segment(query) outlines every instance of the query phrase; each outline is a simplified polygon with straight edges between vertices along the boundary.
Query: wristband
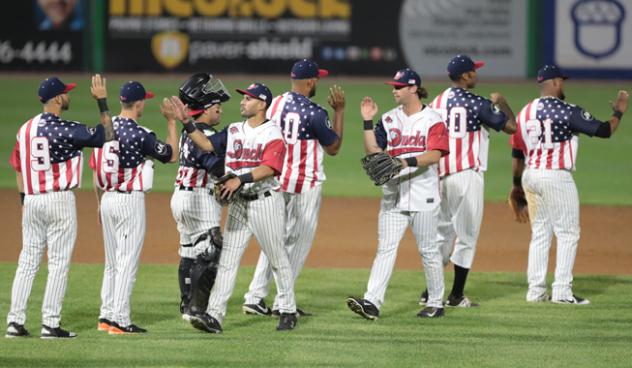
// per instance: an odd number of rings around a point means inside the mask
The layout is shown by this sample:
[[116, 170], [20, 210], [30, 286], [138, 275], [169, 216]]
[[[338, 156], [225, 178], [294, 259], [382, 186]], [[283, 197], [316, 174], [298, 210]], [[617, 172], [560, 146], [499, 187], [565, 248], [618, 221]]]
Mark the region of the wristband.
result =
[[97, 99], [97, 102], [100, 112], [103, 113], [109, 112], [109, 109], [107, 105], [107, 99], [105, 98], [101, 98]]
[[616, 110], [614, 111], [612, 116], [616, 117], [620, 120], [622, 119], [623, 113], [620, 111]]
[[252, 183], [254, 180], [253, 176], [251, 172], [237, 176], [242, 184]]
[[23, 192], [21, 192], [19, 193], [20, 197], [20, 201], [21, 205], [24, 205], [25, 193]]
[[189, 134], [193, 133], [196, 129], [196, 127], [192, 118], [191, 118], [185, 122], [184, 125], [185, 131]]
[[514, 176], [513, 179], [513, 185], [516, 187], [522, 187], [521, 178], [521, 176]]
[[418, 164], [416, 157], [409, 157], [404, 159], [409, 167], [416, 167]]
[[364, 129], [365, 131], [369, 130], [373, 130], [373, 121], [371, 120], [365, 120], [363, 121], [364, 125]]

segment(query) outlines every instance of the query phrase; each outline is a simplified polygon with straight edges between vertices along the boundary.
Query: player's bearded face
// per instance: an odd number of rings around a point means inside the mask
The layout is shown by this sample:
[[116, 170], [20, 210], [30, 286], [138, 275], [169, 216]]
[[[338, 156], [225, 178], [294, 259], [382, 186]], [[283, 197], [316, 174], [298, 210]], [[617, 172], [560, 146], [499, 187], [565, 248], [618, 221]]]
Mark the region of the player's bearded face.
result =
[[70, 99], [69, 95], [67, 94], [63, 94], [61, 95], [60, 96], [62, 101], [61, 102], [61, 107], [62, 111], [66, 111], [69, 109]]
[[240, 105], [240, 112], [241, 116], [247, 119], [252, 117], [256, 115], [257, 111], [258, 102], [259, 100], [253, 98], [247, 95], [244, 95], [244, 97], [241, 102]]

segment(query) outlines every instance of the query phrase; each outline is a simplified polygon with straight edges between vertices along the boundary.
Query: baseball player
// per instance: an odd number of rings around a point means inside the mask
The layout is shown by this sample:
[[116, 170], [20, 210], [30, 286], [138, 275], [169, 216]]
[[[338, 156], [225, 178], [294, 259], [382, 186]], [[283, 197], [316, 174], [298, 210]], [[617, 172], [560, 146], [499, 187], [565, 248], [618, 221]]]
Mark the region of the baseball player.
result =
[[[221, 247], [222, 240], [220, 231], [221, 213], [221, 205], [216, 201], [212, 191], [214, 180], [222, 176], [224, 171], [224, 160], [212, 153], [206, 153], [197, 148], [185, 132], [182, 132], [179, 145], [179, 167], [175, 183], [175, 188], [171, 201], [171, 208], [180, 236], [179, 254], [181, 258], [178, 271], [181, 297], [180, 309], [183, 319], [188, 321], [191, 315], [190, 308], [196, 308], [203, 312], [206, 306], [212, 285], [200, 282], [200, 277], [195, 277], [192, 281], [191, 272], [196, 258], [215, 242]], [[206, 73], [196, 73], [180, 86], [180, 99], [186, 102], [190, 109], [189, 115], [195, 119], [197, 128], [207, 137], [217, 133], [214, 127], [219, 124], [222, 112], [221, 103], [228, 101], [230, 97], [221, 81]], [[195, 295], [195, 303], [191, 306], [191, 300]], [[191, 290], [192, 284], [196, 284], [195, 290]]]
[[440, 115], [434, 110], [423, 104], [420, 100], [428, 96], [426, 89], [421, 86], [421, 77], [414, 71], [406, 67], [396, 73], [393, 80], [386, 83], [393, 86], [393, 96], [399, 106], [383, 114], [377, 125], [373, 129], [373, 119], [379, 109], [371, 97], [365, 97], [361, 104], [361, 114], [364, 120], [364, 145], [367, 154], [383, 151], [401, 160], [404, 167], [400, 173], [382, 186], [383, 193], [378, 220], [378, 246], [364, 298], [348, 297], [347, 304], [352, 311], [369, 320], [377, 319], [394, 266], [398, 247], [406, 229], [410, 225], [423, 261], [429, 297], [426, 306], [416, 316], [424, 318], [434, 318], [443, 316], [444, 277], [440, 251], [436, 242], [436, 233], [440, 198], [436, 163], [449, 152], [447, 128]]
[[280, 128], [266, 118], [265, 113], [272, 99], [272, 94], [266, 86], [260, 83], [253, 83], [246, 89], [236, 90], [244, 96], [240, 104], [240, 112], [245, 121], [231, 124], [219, 133], [207, 138], [194, 126], [191, 120], [186, 121], [186, 115], [181, 102], [173, 97], [174, 103], [178, 105], [179, 119], [185, 121], [185, 129], [195, 143], [204, 151], [214, 151], [219, 156], [225, 157], [225, 172], [237, 176], [225, 182], [221, 188], [221, 197], [232, 199], [228, 209], [228, 218], [225, 225], [224, 238], [216, 282], [211, 293], [206, 313], [196, 314], [191, 317], [191, 323], [195, 328], [212, 333], [222, 333], [221, 324], [225, 316], [227, 304], [234, 288], [240, 260], [251, 236], [255, 235], [262, 249], [270, 260], [279, 291], [280, 320], [276, 330], [290, 330], [295, 328], [297, 321], [291, 268], [286, 251], [283, 245], [283, 229], [285, 222], [284, 204], [276, 177], [282, 171], [285, 148]]
[[[566, 78], [556, 65], [545, 65], [538, 72], [538, 80], [540, 87], [540, 97], [533, 100], [522, 109], [517, 118], [518, 131], [511, 139], [513, 163], [514, 190], [525, 189], [532, 234], [529, 250], [528, 267], [528, 291], [526, 297], [527, 302], [545, 302], [549, 300], [561, 304], [590, 304], [589, 300], [575, 295], [572, 290], [572, 274], [580, 232], [579, 221], [579, 198], [572, 175], [577, 159], [579, 133], [608, 139], [616, 130], [628, 105], [628, 92], [620, 90], [614, 103], [612, 117], [606, 122], [599, 121], [581, 107], [565, 102], [564, 82]], [[553, 235], [557, 237], [557, 251], [555, 272], [551, 297], [547, 292], [546, 278], [549, 252]]]
[[6, 338], [26, 337], [30, 335], [25, 327], [27, 303], [37, 271], [46, 248], [48, 256], [48, 275], [42, 307], [41, 339], [74, 338], [77, 334], [60, 328], [61, 311], [66, 289], [69, 267], [77, 233], [77, 220], [75, 198], [72, 190], [80, 185], [84, 147], [101, 147], [107, 139], [112, 139], [113, 131], [106, 100], [107, 94], [105, 79], [96, 74], [92, 79], [91, 94], [98, 102], [101, 113], [101, 123], [93, 129], [77, 122], [61, 119], [62, 113], [70, 108], [69, 92], [76, 87], [75, 83], [66, 84], [56, 77], [50, 77], [41, 83], [38, 93], [44, 111], [23, 124], [18, 131], [17, 140], [9, 161], [16, 173], [17, 184], [23, 206], [22, 219], [23, 244], [12, 288], [10, 309], [7, 319]]
[[131, 322], [130, 301], [146, 230], [145, 205], [145, 192], [151, 191], [153, 180], [153, 162], [147, 156], [154, 158], [164, 163], [176, 161], [178, 153], [175, 116], [170, 104], [162, 104], [161, 111], [167, 120], [167, 133], [166, 144], [157, 139], [153, 132], [137, 123], [143, 113], [146, 99], [154, 97], [153, 92], [147, 92], [141, 83], [134, 81], [129, 81], [122, 86], [120, 91], [121, 113], [113, 118], [115, 140], [104, 145], [102, 149], [94, 149], [90, 161], [97, 195], [103, 232], [105, 253], [105, 265], [101, 296], [102, 301], [97, 329], [113, 335], [147, 332]]
[[[344, 93], [339, 87], [335, 86], [331, 89], [328, 101], [334, 112], [334, 123], [332, 129], [326, 109], [311, 101], [316, 92], [317, 85], [319, 78], [329, 75], [327, 70], [319, 69], [317, 64], [310, 60], [305, 59], [296, 62], [291, 69], [292, 90], [276, 97], [267, 112], [267, 117], [281, 128], [287, 151], [280, 180], [286, 209], [286, 220], [284, 241], [292, 268], [294, 280], [298, 278], [312, 245], [316, 230], [321, 202], [322, 185], [326, 179], [323, 166], [324, 152], [333, 156], [339, 152], [342, 142], [345, 100]], [[271, 266], [264, 252], [261, 252], [254, 275], [241, 310], [248, 314], [265, 315], [278, 314], [279, 304], [276, 297], [271, 311], [266, 305], [264, 299], [268, 293], [268, 287], [272, 278]], [[300, 316], [309, 314], [300, 309], [296, 309]]]
[[[450, 147], [450, 154], [443, 157], [439, 163], [441, 203], [437, 235], [437, 242], [442, 253], [443, 266], [447, 265], [449, 261], [453, 262], [455, 275], [452, 289], [447, 299], [446, 305], [452, 307], [467, 307], [479, 306], [463, 294], [469, 270], [472, 266], [483, 214], [484, 184], [484, 173], [486, 169], [489, 144], [489, 129], [513, 134], [516, 130], [515, 116], [504, 97], [497, 93], [492, 93], [489, 99], [471, 92], [478, 82], [477, 70], [485, 64], [481, 61], [474, 61], [466, 55], [457, 55], [448, 62], [447, 71], [453, 85], [439, 94], [430, 105], [441, 114], [448, 127]], [[423, 291], [419, 304], [424, 305], [428, 299], [427, 291]]]

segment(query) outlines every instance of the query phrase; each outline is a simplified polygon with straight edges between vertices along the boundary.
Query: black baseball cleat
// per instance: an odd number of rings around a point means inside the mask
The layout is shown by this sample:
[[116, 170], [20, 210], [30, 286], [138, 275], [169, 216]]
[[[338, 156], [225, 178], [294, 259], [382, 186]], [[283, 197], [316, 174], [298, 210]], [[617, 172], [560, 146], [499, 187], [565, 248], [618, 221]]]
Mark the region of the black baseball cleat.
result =
[[420, 306], [425, 306], [428, 301], [428, 293], [427, 289], [423, 291], [420, 296], [419, 303]]
[[445, 304], [445, 305], [449, 307], [470, 308], [474, 307], [478, 307], [481, 306], [477, 303], [472, 302], [470, 299], [463, 295], [459, 297], [455, 297], [454, 295], [450, 294]]
[[76, 333], [64, 330], [60, 327], [52, 328], [46, 325], [42, 325], [41, 334], [41, 339], [69, 339], [77, 337]]
[[279, 323], [276, 329], [278, 331], [293, 330], [296, 326], [297, 322], [297, 318], [296, 313], [281, 313]]
[[[313, 314], [302, 309], [297, 307], [296, 309], [296, 313], [298, 317], [304, 317], [313, 316]], [[281, 313], [280, 312], [279, 310], [272, 310], [272, 315], [278, 317], [279, 317]]]
[[204, 331], [210, 333], [215, 333], [219, 334], [223, 331], [220, 323], [213, 317], [206, 313], [199, 313], [191, 316], [190, 322], [193, 327], [199, 330]]
[[117, 323], [115, 322], [111, 322], [111, 325], [108, 331], [109, 334], [113, 335], [134, 334], [147, 333], [147, 330], [138, 326], [134, 324], [131, 324], [127, 326], [121, 326]]
[[30, 336], [29, 332], [25, 329], [24, 325], [19, 324], [15, 322], [12, 322], [8, 324], [7, 330], [5, 336], [7, 338], [13, 338], [26, 337]]
[[379, 318], [379, 310], [374, 304], [369, 301], [365, 299], [358, 298], [352, 297], [347, 297], [347, 305], [350, 310], [360, 315], [366, 319], [371, 320], [375, 320]]
[[432, 307], [424, 307], [417, 315], [417, 317], [424, 318], [436, 318], [444, 316], [444, 308]]
[[263, 316], [269, 316], [273, 313], [272, 312], [266, 305], [264, 300], [262, 299], [256, 304], [243, 304], [242, 306], [242, 310], [244, 314], [256, 315]]

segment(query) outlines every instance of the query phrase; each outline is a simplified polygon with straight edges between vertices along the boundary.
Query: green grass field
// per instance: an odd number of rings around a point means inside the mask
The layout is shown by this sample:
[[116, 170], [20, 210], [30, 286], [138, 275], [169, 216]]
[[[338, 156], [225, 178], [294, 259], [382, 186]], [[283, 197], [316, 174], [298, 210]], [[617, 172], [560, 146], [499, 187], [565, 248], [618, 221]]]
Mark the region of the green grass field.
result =
[[[139, 272], [132, 301], [134, 322], [150, 330], [145, 336], [110, 336], [96, 330], [102, 265], [72, 265], [63, 313], [63, 324], [80, 335], [74, 341], [43, 341], [39, 339], [40, 311], [46, 272], [39, 272], [31, 295], [27, 326], [33, 336], [27, 339], [0, 339], [0, 367], [31, 366], [197, 366], [292, 367], [316, 366], [381, 367], [419, 366], [430, 367], [630, 367], [632, 360], [632, 276], [582, 276], [575, 278], [574, 289], [577, 293], [590, 298], [593, 304], [586, 306], [534, 305], [524, 302], [526, 283], [522, 274], [474, 273], [469, 280], [468, 293], [483, 305], [476, 309], [449, 309], [445, 318], [430, 320], [416, 319], [418, 294], [424, 286], [422, 272], [396, 271], [392, 278], [380, 320], [373, 322], [364, 320], [346, 309], [345, 297], [364, 292], [369, 270], [306, 269], [297, 284], [297, 302], [316, 315], [300, 319], [296, 330], [282, 333], [275, 331], [276, 319], [246, 316], [241, 313], [240, 306], [253, 270], [250, 266], [240, 271], [235, 291], [230, 301], [222, 335], [210, 335], [195, 330], [179, 318], [178, 307], [179, 296], [175, 279], [177, 265], [143, 265]], [[6, 316], [15, 265], [0, 263], [0, 315]], [[448, 272], [446, 282], [451, 283], [452, 274]]]
[[[358, 103], [365, 94], [375, 97], [382, 113], [394, 105], [389, 87], [377, 81], [344, 80], [333, 77], [322, 80], [316, 101], [324, 105], [328, 88], [333, 82], [342, 85], [347, 96], [346, 125], [343, 148], [339, 156], [326, 158], [326, 170], [328, 181], [324, 188], [324, 194], [328, 196], [380, 196], [380, 190], [371, 184], [360, 167], [359, 160], [364, 155]], [[575, 176], [582, 204], [632, 205], [632, 162], [628, 159], [632, 145], [632, 128], [628, 127], [630, 118], [626, 117], [615, 136], [609, 140], [581, 137], [577, 170]], [[14, 143], [18, 127], [29, 118], [42, 110], [36, 97], [37, 89], [45, 75], [34, 75], [14, 77], [4, 73], [0, 78], [3, 87], [0, 93], [2, 123], [0, 129], [0, 188], [15, 188], [14, 176], [6, 160]], [[617, 90], [622, 89], [632, 90], [632, 85], [628, 83], [584, 82], [568, 81], [566, 93], [569, 101], [581, 105], [601, 119], [609, 118], [610, 111], [608, 101], [614, 98]], [[489, 163], [489, 169], [486, 175], [486, 199], [494, 201], [504, 200], [511, 184], [511, 163], [507, 136], [501, 133], [492, 134]], [[99, 120], [96, 105], [89, 95], [90, 75], [63, 78], [66, 82], [75, 81], [80, 85], [71, 93], [72, 101], [71, 109], [65, 114], [65, 118], [94, 124]], [[493, 91], [499, 91], [505, 95], [516, 113], [531, 99], [538, 95], [537, 83], [486, 83], [482, 74], [483, 81], [475, 91], [486, 96]], [[179, 75], [157, 78], [142, 75], [137, 78], [160, 98], [176, 93], [177, 87], [186, 76]], [[147, 103], [145, 115], [140, 121], [144, 125], [157, 132], [159, 137], [164, 138], [166, 124], [159, 112], [159, 98]], [[159, 165], [156, 170], [155, 191], [170, 191], [176, 172], [176, 165]], [[238, 113], [239, 95], [235, 92], [232, 100], [225, 104], [223, 124], [240, 120]], [[125, 80], [114, 77], [109, 79], [110, 105], [114, 113], [118, 113], [118, 89]], [[276, 77], [268, 82], [273, 93], [277, 94], [289, 89], [289, 82]], [[231, 90], [247, 86], [252, 80], [228, 78], [222, 78]], [[426, 85], [432, 97], [448, 86], [447, 82], [431, 82]], [[86, 164], [82, 187], [88, 190], [91, 186], [91, 175]]]

